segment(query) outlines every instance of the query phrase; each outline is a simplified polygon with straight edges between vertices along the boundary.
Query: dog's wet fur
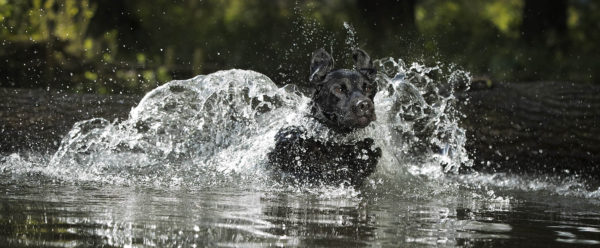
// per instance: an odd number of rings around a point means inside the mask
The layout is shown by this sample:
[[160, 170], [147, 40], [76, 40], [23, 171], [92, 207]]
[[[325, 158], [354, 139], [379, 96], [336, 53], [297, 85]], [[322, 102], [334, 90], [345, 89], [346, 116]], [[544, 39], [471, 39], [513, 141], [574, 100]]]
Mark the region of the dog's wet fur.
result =
[[[275, 147], [269, 154], [269, 164], [285, 178], [301, 183], [360, 186], [366, 177], [373, 173], [381, 154], [381, 149], [373, 147], [373, 140], [369, 138], [353, 143], [337, 143], [333, 141], [322, 141], [309, 136], [304, 128], [299, 126], [291, 126], [281, 129], [275, 136], [276, 143]], [[352, 55], [356, 66], [353, 70], [341, 69], [333, 70], [334, 60], [324, 49], [319, 49], [313, 53], [310, 69], [310, 83], [315, 88], [311, 104], [311, 115], [317, 120], [338, 135], [344, 135], [367, 126], [376, 119], [373, 100], [377, 90], [377, 85], [375, 81], [376, 70], [368, 54], [360, 49], [355, 50]]]

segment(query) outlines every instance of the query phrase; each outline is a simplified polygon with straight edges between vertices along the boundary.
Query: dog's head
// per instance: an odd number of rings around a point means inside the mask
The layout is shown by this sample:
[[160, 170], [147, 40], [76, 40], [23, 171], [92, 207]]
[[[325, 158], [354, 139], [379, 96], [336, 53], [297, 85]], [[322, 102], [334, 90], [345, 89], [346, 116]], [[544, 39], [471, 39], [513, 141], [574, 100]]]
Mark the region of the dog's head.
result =
[[362, 50], [358, 49], [353, 52], [353, 57], [356, 67], [352, 70], [341, 69], [337, 70], [333, 70], [333, 59], [325, 50], [319, 49], [313, 53], [310, 69], [310, 82], [315, 88], [315, 92], [312, 99], [312, 114], [321, 122], [330, 128], [338, 132], [346, 133], [358, 128], [363, 128], [367, 126], [376, 119], [374, 107], [373, 99], [377, 91], [377, 86], [375, 82], [376, 71], [368, 54]]

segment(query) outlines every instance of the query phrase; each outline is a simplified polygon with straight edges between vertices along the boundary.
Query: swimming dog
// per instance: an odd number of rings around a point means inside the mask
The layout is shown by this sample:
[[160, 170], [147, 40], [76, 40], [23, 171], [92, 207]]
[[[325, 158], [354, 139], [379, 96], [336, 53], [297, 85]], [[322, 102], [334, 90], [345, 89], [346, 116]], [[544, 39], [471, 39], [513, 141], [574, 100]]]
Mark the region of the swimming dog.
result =
[[[366, 177], [373, 173], [381, 154], [381, 148], [373, 148], [374, 141], [369, 138], [350, 143], [339, 143], [335, 141], [321, 140], [310, 136], [304, 128], [299, 126], [289, 126], [281, 129], [275, 136], [276, 143], [274, 148], [268, 155], [269, 163], [286, 178], [292, 178], [295, 182], [360, 186]], [[314, 52], [311, 60], [309, 82], [315, 90], [312, 96], [310, 115], [327, 128], [331, 129], [335, 135], [346, 135], [358, 129], [364, 128], [376, 119], [373, 99], [377, 91], [377, 86], [375, 79], [377, 72], [368, 54], [362, 50], [356, 49], [353, 53], [355, 68], [351, 70], [345, 69], [333, 70], [334, 60], [323, 48]]]

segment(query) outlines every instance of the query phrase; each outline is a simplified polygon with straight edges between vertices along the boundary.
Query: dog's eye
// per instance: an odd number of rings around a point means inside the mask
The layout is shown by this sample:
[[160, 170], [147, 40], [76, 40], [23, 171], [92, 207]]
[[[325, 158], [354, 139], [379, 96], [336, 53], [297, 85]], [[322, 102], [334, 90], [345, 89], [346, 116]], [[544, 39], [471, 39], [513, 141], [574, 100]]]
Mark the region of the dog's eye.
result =
[[344, 87], [337, 85], [339, 86], [335, 86], [334, 91], [339, 94], [343, 94], [345, 91]]
[[372, 88], [372, 87], [365, 83], [363, 86], [363, 90], [366, 92], [370, 92]]

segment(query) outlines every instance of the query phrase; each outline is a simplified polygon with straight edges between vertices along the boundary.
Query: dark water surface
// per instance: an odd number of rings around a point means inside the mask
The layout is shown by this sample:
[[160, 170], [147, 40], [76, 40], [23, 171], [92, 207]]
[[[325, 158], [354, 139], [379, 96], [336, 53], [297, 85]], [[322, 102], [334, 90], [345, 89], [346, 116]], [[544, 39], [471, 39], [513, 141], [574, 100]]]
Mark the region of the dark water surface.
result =
[[[468, 100], [454, 97], [455, 90], [468, 88], [469, 73], [440, 66], [428, 67], [415, 63], [409, 66], [400, 60], [389, 59], [380, 63], [386, 75], [380, 75], [379, 90], [375, 98], [377, 120], [367, 127], [345, 136], [334, 135], [308, 114], [310, 99], [293, 86], [277, 87], [268, 77], [252, 71], [230, 70], [168, 83], [149, 92], [129, 114], [127, 119], [119, 121], [96, 118], [77, 122], [64, 138], [55, 153], [41, 154], [25, 151], [0, 156], [0, 246], [65, 247], [83, 246], [132, 247], [142, 246], [185, 247], [341, 246], [346, 247], [366, 246], [383, 247], [430, 246], [502, 247], [600, 246], [600, 189], [595, 182], [587, 182], [579, 175], [521, 175], [498, 173], [456, 174], [473, 166], [472, 152], [465, 149], [467, 137], [458, 120], [466, 117], [457, 106], [468, 106]], [[362, 189], [331, 186], [299, 186], [274, 180], [265, 155], [273, 148], [276, 131], [291, 125], [302, 126], [313, 136], [327, 141], [348, 142], [370, 138], [383, 150], [376, 172], [367, 179]]]
[[82, 186], [46, 184], [34, 186], [0, 185], [0, 242], [6, 246], [47, 246], [62, 247], [85, 246], [179, 246], [184, 247], [225, 246], [241, 247], [288, 246], [381, 246], [385, 247], [412, 246], [449, 246], [528, 247], [573, 246], [590, 247], [600, 245], [600, 204], [598, 200], [553, 195], [547, 192], [529, 192], [515, 191], [498, 193], [493, 197], [478, 195], [469, 189], [461, 189], [451, 194], [444, 193], [433, 197], [409, 197], [371, 191], [362, 193], [349, 189], [334, 189], [317, 192], [301, 191], [258, 191], [229, 187], [198, 190], [172, 189], [160, 189], [120, 186]]

